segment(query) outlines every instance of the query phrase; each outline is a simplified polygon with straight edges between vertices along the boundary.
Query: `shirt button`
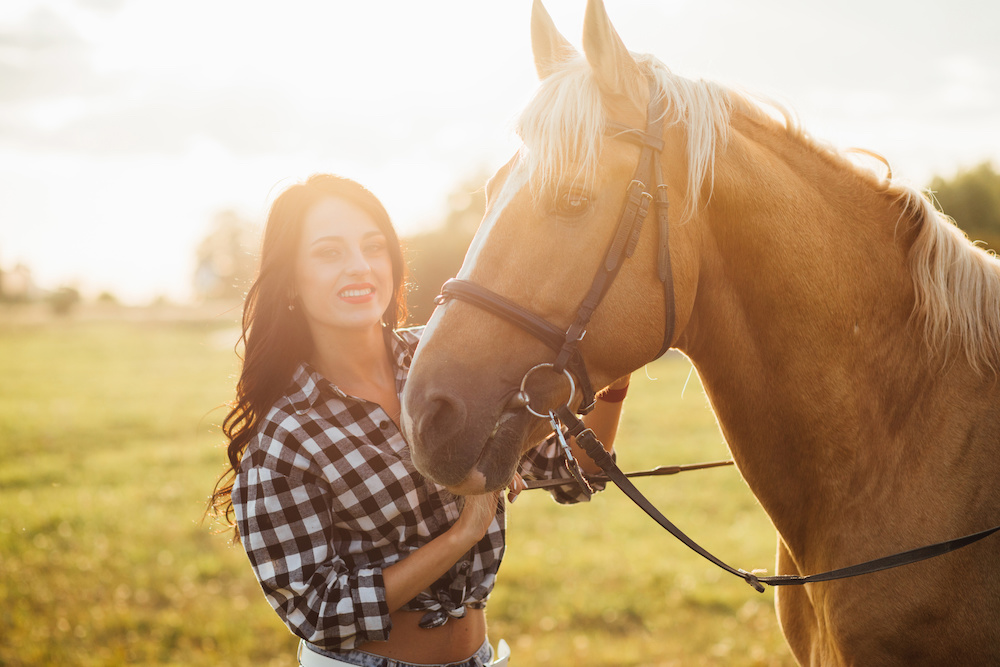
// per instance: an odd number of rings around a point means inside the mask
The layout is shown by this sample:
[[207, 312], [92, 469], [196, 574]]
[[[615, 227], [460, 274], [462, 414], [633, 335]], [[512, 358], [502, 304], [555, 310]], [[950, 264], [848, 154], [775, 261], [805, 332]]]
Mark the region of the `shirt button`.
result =
[[387, 420], [382, 420], [379, 424], [379, 428], [383, 430], [387, 430], [390, 426], [390, 422]]

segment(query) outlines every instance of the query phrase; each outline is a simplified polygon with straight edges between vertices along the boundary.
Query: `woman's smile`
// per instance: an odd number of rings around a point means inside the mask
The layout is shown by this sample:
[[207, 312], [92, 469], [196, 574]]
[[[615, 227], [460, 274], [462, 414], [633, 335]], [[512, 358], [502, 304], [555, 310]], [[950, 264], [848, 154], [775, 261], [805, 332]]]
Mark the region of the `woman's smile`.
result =
[[375, 286], [369, 283], [363, 284], [352, 284], [345, 287], [338, 293], [338, 297], [345, 302], [352, 304], [361, 304], [371, 302], [375, 297], [376, 290]]

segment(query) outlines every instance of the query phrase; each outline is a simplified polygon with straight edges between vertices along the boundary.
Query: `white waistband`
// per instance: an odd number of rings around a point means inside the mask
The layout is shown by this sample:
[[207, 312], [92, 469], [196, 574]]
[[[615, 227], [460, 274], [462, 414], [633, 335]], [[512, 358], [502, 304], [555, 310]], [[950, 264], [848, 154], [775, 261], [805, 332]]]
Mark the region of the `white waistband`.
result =
[[[298, 651], [298, 663], [300, 667], [335, 667], [341, 665], [352, 665], [352, 664], [320, 654], [308, 648], [304, 640], [300, 640]], [[497, 648], [488, 667], [508, 667], [509, 658], [511, 653], [508, 645], [505, 640], [501, 639], [498, 643]]]
[[340, 665], [350, 665], [352, 664], [320, 654], [308, 648], [304, 640], [300, 640], [297, 655], [299, 667], [334, 667]]

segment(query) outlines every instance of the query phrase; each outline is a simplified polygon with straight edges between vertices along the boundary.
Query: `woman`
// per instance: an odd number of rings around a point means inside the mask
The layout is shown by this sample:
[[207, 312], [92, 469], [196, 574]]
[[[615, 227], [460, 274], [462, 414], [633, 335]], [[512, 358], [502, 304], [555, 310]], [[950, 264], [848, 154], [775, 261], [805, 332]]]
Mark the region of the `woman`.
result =
[[[398, 427], [400, 397], [421, 329], [395, 329], [405, 318], [403, 252], [388, 215], [377, 198], [356, 182], [332, 175], [317, 175], [284, 191], [274, 202], [265, 229], [259, 273], [246, 298], [243, 321], [244, 358], [235, 405], [222, 426], [229, 440], [229, 468], [217, 484], [211, 503], [236, 529], [268, 601], [293, 633], [300, 637], [300, 665], [362, 665], [373, 667], [420, 665], [504, 665], [505, 657], [495, 661], [486, 633], [485, 606], [504, 552], [504, 503], [498, 494], [460, 498], [418, 475]], [[569, 476], [553, 441], [527, 455], [521, 472], [534, 477]], [[599, 432], [611, 448], [623, 394], [619, 393], [595, 410]], [[569, 486], [554, 494], [563, 503], [583, 499]]]

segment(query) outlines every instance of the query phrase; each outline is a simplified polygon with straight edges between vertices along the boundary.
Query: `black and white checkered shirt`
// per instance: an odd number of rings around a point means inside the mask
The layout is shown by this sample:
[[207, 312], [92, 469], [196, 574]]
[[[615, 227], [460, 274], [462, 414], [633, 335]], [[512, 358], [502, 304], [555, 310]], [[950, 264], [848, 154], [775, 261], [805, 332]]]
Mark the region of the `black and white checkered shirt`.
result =
[[[408, 446], [389, 415], [378, 405], [345, 394], [307, 364], [300, 365], [286, 394], [271, 409], [245, 452], [231, 493], [240, 537], [266, 598], [293, 632], [319, 648], [345, 651], [365, 642], [387, 640], [391, 627], [381, 571], [447, 530], [460, 516], [461, 500], [419, 474], [412, 463]], [[504, 504], [500, 501], [496, 517], [483, 539], [439, 580], [403, 608], [460, 614], [463, 607], [482, 608], [491, 592], [505, 548]], [[547, 441], [524, 457], [521, 470], [525, 478], [569, 477], [556, 442]], [[402, 391], [422, 328], [396, 331], [389, 341], [396, 363], [396, 391]], [[552, 493], [558, 502], [576, 502], [585, 498], [571, 485]]]

